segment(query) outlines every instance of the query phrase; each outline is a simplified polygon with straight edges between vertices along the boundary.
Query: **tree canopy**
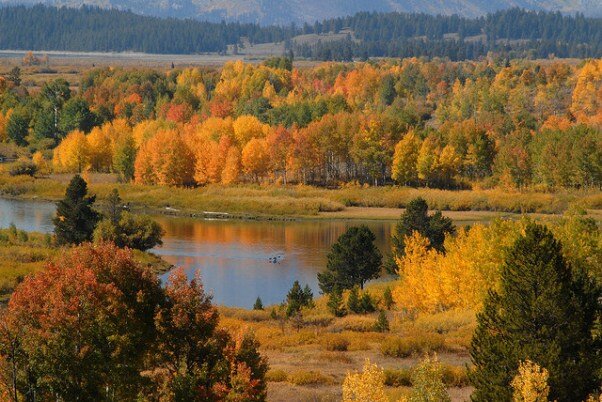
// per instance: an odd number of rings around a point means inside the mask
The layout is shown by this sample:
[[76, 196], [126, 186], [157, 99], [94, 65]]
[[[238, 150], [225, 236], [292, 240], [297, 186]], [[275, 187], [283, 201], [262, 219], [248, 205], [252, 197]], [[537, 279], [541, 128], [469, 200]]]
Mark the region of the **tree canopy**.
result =
[[327, 266], [325, 271], [318, 273], [319, 284], [323, 293], [330, 293], [336, 290], [340, 291], [359, 286], [363, 289], [364, 284], [369, 280], [377, 278], [380, 276], [382, 265], [382, 255], [374, 242], [376, 238], [372, 232], [365, 226], [351, 227], [341, 236], [333, 246], [328, 256]]
[[583, 400], [599, 386], [600, 346], [595, 337], [594, 327], [602, 312], [600, 301], [601, 289], [584, 271], [572, 268], [563, 257], [561, 245], [546, 227], [531, 223], [508, 251], [502, 268], [500, 289], [491, 291], [478, 318], [478, 325], [473, 338], [471, 356], [475, 367], [470, 376], [475, 388], [472, 401], [512, 401], [511, 381], [518, 372], [519, 364], [528, 359], [549, 372], [550, 399], [565, 402]]

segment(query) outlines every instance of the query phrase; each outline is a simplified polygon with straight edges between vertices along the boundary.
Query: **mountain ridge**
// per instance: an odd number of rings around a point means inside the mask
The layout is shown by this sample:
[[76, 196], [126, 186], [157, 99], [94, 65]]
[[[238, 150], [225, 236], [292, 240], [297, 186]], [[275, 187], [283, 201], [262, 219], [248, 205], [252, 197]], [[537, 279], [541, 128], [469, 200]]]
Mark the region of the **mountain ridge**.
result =
[[476, 17], [500, 10], [516, 7], [538, 11], [559, 11], [565, 13], [582, 13], [589, 17], [602, 17], [602, 1], [596, 0], [432, 0], [428, 2], [417, 0], [331, 0], [326, 2], [322, 0], [0, 0], [0, 5], [8, 5], [23, 4], [27, 5], [42, 4], [53, 6], [79, 7], [83, 5], [87, 5], [124, 10], [130, 10], [137, 14], [161, 17], [188, 18], [215, 22], [226, 21], [252, 22], [264, 25], [278, 24], [283, 25], [293, 23], [312, 23], [326, 19], [347, 16], [363, 11], [392, 12], [415, 12], [446, 15], [456, 14], [466, 17]]

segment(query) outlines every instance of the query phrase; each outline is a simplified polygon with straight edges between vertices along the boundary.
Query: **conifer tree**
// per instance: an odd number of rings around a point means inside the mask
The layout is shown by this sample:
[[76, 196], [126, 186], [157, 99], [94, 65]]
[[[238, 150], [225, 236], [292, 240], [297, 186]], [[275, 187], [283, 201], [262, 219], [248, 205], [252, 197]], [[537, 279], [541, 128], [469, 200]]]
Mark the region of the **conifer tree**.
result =
[[260, 297], [257, 297], [257, 298], [254, 304], [253, 309], [254, 310], [264, 310], [263, 302], [262, 301]]
[[96, 225], [100, 218], [99, 214], [91, 208], [95, 201], [95, 196], [87, 197], [87, 184], [79, 175], [75, 175], [68, 186], [64, 199], [57, 204], [56, 216], [53, 221], [55, 227], [54, 231], [58, 245], [77, 244], [92, 240], [93, 233]]
[[361, 308], [360, 301], [359, 292], [357, 287], [355, 287], [350, 291], [347, 302], [347, 307], [350, 312], [358, 314], [361, 313]]
[[327, 305], [330, 312], [336, 317], [342, 317], [346, 315], [346, 312], [343, 303], [342, 293], [337, 289], [333, 289], [328, 296], [328, 300]]
[[387, 287], [384, 292], [383, 295], [383, 303], [385, 307], [386, 310], [391, 310], [394, 304], [394, 302], [391, 289], [390, 287]]
[[390, 329], [389, 321], [385, 312], [385, 311], [381, 310], [379, 313], [377, 320], [375, 324], [375, 330], [378, 332], [388, 332]]
[[342, 290], [351, 289], [355, 286], [359, 286], [362, 290], [366, 281], [378, 278], [380, 274], [382, 265], [382, 255], [374, 243], [375, 239], [375, 235], [365, 226], [352, 227], [337, 240], [328, 256], [326, 271], [318, 273], [319, 284], [322, 292], [329, 293], [335, 289]]
[[417, 232], [428, 239], [431, 247], [439, 251], [444, 251], [443, 243], [447, 234], [454, 234], [456, 230], [451, 219], [442, 216], [441, 212], [437, 212], [430, 217], [428, 213], [428, 203], [421, 197], [411, 200], [396, 226], [394, 235], [392, 240], [393, 244], [393, 249], [395, 256], [402, 257], [405, 253], [405, 237], [410, 236], [415, 232]]
[[311, 306], [313, 303], [313, 294], [310, 289], [308, 285], [307, 285], [302, 289], [299, 281], [295, 281], [292, 287], [287, 295], [286, 306], [286, 313], [287, 317], [290, 317], [301, 310], [301, 308]]
[[511, 382], [518, 372], [520, 362], [529, 360], [549, 370], [550, 399], [560, 402], [581, 401], [600, 384], [599, 373], [601, 354], [600, 343], [594, 339], [593, 331], [596, 320], [600, 318], [600, 288], [579, 269], [571, 269], [562, 256], [560, 243], [555, 239], [546, 227], [530, 223], [524, 233], [508, 251], [502, 270], [500, 289], [489, 293], [482, 312], [478, 316], [478, 325], [473, 338], [471, 356], [475, 368], [470, 376], [475, 389], [471, 399], [475, 402], [488, 401], [512, 401]]

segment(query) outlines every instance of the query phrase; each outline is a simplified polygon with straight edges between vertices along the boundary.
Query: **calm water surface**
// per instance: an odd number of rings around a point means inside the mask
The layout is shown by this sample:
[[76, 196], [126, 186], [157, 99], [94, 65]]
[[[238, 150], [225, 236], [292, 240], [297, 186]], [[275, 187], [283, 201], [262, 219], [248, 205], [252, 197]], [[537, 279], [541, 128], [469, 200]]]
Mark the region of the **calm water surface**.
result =
[[[198, 220], [160, 216], [155, 218], [166, 230], [163, 246], [152, 251], [167, 261], [186, 270], [191, 277], [199, 269], [207, 291], [213, 292], [216, 303], [231, 306], [251, 307], [258, 295], [266, 305], [282, 302], [295, 279], [308, 285], [318, 294], [316, 274], [324, 268], [327, 254], [331, 246], [348, 227], [365, 223], [375, 234], [378, 246], [383, 252], [389, 249], [393, 222], [379, 221], [352, 222], [340, 220], [313, 220], [292, 222], [223, 220]], [[51, 232], [55, 204], [0, 199], [0, 227], [8, 227], [12, 222], [20, 229], [30, 231]], [[276, 257], [278, 262], [274, 263], [269, 260]]]

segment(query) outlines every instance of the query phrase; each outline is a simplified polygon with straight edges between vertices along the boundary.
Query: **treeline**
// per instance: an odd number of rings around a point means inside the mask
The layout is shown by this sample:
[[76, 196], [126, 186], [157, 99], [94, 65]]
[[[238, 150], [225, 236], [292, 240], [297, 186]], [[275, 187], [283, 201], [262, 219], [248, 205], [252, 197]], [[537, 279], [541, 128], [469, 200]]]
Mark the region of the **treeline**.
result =
[[456, 16], [433, 16], [425, 14], [385, 13], [359, 13], [353, 16], [328, 20], [302, 28], [305, 33], [325, 34], [346, 29], [353, 31], [355, 40], [349, 39], [341, 41], [322, 41], [314, 45], [300, 44], [294, 48], [297, 55], [322, 60], [350, 60], [354, 58], [381, 57], [447, 57], [453, 60], [475, 59], [491, 52], [517, 57], [546, 58], [551, 55], [559, 57], [599, 57], [602, 53], [602, 19], [586, 18], [582, 15], [568, 16], [557, 13], [527, 11], [516, 8], [497, 12], [477, 19], [469, 19]]
[[400, 62], [324, 64], [311, 69], [290, 70], [290, 62], [272, 60], [262, 65], [227, 63], [221, 70], [192, 68], [164, 73], [147, 70], [94, 69], [83, 77], [79, 93], [72, 93], [66, 80], [46, 82], [40, 92], [30, 96], [21, 84], [16, 71], [0, 81], [0, 140], [18, 145], [32, 153], [32, 161], [39, 169], [60, 172], [117, 172], [123, 179], [151, 185], [198, 186], [213, 183], [229, 184], [246, 182], [303, 183], [328, 186], [356, 183], [375, 185], [392, 184], [446, 188], [494, 187], [513, 188], [600, 188], [602, 184], [602, 102], [602, 60], [591, 60], [574, 67], [570, 63], [492, 62], [426, 62], [408, 58]]
[[57, 8], [38, 5], [32, 7], [22, 6], [0, 7], [0, 25], [2, 29], [0, 36], [0, 48], [7, 49], [85, 51], [107, 52], [112, 51], [132, 51], [150, 53], [192, 54], [207, 52], [225, 52], [228, 44], [238, 43], [241, 37], [248, 37], [252, 43], [278, 42], [294, 36], [297, 31], [295, 27], [261, 27], [255, 24], [201, 22], [189, 19], [164, 19], [137, 15], [129, 11], [109, 10], [86, 6], [79, 8]]
[[[109, 51], [133, 51], [153, 53], [193, 54], [207, 52], [225, 52], [228, 45], [240, 43], [242, 37], [247, 37], [251, 43], [285, 42], [297, 56], [322, 60], [350, 60], [354, 58], [383, 57], [446, 57], [452, 60], [474, 59], [492, 52], [512, 57], [544, 58], [553, 55], [560, 57], [600, 57], [602, 53], [602, 19], [586, 18], [582, 15], [566, 16], [559, 13], [525, 11], [520, 9], [502, 11], [476, 19], [470, 19], [457, 16], [435, 16], [424, 14], [390, 13], [360, 13], [349, 17], [332, 19], [301, 27], [294, 26], [263, 26], [246, 23], [212, 23], [186, 19], [165, 19], [137, 15], [129, 11], [107, 10], [93, 7], [71, 8], [57, 8], [38, 5], [32, 7], [22, 6], [0, 7], [0, 48], [32, 50]], [[338, 41], [323, 40], [313, 45], [294, 42], [294, 37], [300, 34], [326, 34], [339, 31], [350, 28], [354, 37]]]

